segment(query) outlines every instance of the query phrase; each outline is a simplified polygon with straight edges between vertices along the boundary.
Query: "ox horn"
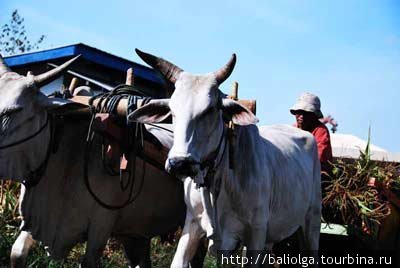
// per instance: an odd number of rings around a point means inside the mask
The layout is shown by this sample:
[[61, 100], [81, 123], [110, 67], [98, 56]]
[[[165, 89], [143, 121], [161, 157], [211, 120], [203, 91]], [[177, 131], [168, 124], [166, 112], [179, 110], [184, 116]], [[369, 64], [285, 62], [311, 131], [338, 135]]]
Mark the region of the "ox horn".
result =
[[36, 85], [40, 87], [48, 82], [53, 79], [63, 71], [78, 58], [81, 56], [79, 55], [73, 58], [61, 65], [45, 73], [35, 76], [34, 77], [34, 81]]
[[1, 76], [7, 72], [10, 72], [11, 71], [7, 65], [5, 63], [0, 53], [0, 76]]
[[163, 59], [144, 52], [139, 50], [140, 49], [135, 49], [136, 53], [138, 54], [141, 59], [154, 68], [160, 71], [165, 78], [171, 82], [175, 84], [179, 74], [183, 71], [182, 69], [168, 61]]
[[228, 63], [223, 67], [214, 73], [215, 76], [218, 83], [219, 84], [223, 83], [231, 74], [233, 70], [236, 63], [236, 54], [232, 54], [232, 55]]

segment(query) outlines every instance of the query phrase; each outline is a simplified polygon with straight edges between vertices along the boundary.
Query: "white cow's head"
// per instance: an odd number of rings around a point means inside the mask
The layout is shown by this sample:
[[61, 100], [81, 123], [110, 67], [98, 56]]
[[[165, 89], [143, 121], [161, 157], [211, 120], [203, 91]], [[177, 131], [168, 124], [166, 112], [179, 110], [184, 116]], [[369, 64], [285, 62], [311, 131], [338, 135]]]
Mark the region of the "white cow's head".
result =
[[170, 99], [153, 100], [128, 116], [129, 120], [147, 123], [158, 122], [162, 120], [170, 113], [172, 114], [174, 129], [174, 142], [166, 162], [166, 171], [183, 178], [188, 176], [195, 177], [202, 171], [202, 164], [209, 160], [218, 150], [224, 130], [224, 121], [231, 120], [236, 124], [241, 125], [255, 124], [258, 120], [249, 110], [233, 100], [227, 98], [218, 88], [230, 75], [236, 62], [236, 57], [234, 53], [226, 65], [217, 71], [201, 75], [194, 75], [184, 71], [170, 62], [146, 53], [136, 50], [139, 56], [150, 65], [161, 72], [168, 80], [175, 84], [175, 90]]
[[48, 142], [43, 137], [49, 138], [49, 131], [43, 131], [43, 135], [39, 135], [29, 138], [29, 137], [38, 132], [40, 128], [46, 125], [47, 119], [46, 110], [54, 108], [65, 104], [69, 101], [53, 98], [49, 98], [40, 92], [39, 88], [55, 79], [61, 72], [77, 58], [72, 59], [60, 66], [43, 74], [35, 76], [30, 74], [23, 76], [11, 71], [5, 63], [0, 54], [0, 179], [11, 179], [20, 181], [25, 180], [29, 173], [37, 168], [43, 160], [46, 150]]

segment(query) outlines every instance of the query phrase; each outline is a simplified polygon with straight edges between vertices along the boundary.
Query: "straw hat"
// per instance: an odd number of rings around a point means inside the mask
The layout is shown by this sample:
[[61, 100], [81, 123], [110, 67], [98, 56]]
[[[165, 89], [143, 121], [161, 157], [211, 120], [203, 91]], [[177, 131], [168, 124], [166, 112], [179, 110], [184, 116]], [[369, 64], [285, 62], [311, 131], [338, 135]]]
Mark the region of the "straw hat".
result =
[[318, 118], [323, 118], [323, 115], [320, 109], [321, 105], [319, 97], [315, 95], [308, 92], [304, 93], [299, 97], [297, 101], [290, 110], [291, 114], [295, 114], [296, 111], [301, 110], [314, 113]]

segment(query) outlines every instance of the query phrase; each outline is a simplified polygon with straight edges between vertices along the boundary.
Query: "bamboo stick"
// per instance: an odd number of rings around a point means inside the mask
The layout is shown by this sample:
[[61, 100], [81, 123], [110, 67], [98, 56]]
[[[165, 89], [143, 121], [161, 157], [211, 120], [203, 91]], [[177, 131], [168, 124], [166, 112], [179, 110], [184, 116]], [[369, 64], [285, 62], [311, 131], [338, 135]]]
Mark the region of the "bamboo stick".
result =
[[234, 81], [232, 87], [231, 93], [231, 97], [232, 99], [237, 101], [238, 99], [238, 82], [236, 81]]
[[129, 68], [127, 71], [126, 76], [126, 85], [134, 86], [134, 75], [133, 68]]
[[73, 96], [74, 92], [74, 91], [77, 86], [78, 82], [78, 78], [74, 77], [73, 77], [71, 81], [68, 89]]

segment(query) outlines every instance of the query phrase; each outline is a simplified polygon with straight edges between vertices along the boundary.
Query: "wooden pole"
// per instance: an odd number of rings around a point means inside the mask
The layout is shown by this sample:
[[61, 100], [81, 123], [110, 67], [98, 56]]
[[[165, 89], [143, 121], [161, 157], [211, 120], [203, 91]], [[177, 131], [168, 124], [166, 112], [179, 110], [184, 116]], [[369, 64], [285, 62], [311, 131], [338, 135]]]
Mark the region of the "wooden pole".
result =
[[129, 68], [127, 71], [126, 76], [126, 85], [134, 86], [134, 75], [133, 68]]
[[238, 82], [234, 81], [232, 86], [231, 95], [232, 99], [237, 101], [238, 99]]
[[[230, 169], [234, 169], [235, 165], [234, 156], [235, 150], [235, 146], [234, 146], [236, 139], [235, 126], [233, 122], [234, 121], [230, 121], [228, 125], [228, 134], [229, 154], [229, 167]], [[230, 97], [234, 100], [237, 101], [238, 99], [238, 82], [234, 81], [232, 86], [231, 95]]]
[[74, 92], [74, 91], [77, 86], [78, 82], [78, 78], [74, 77], [73, 77], [70, 84], [68, 89], [73, 96]]
[[[117, 114], [121, 115], [122, 116], [126, 116], [127, 103], [127, 99], [121, 99], [117, 107]], [[69, 100], [71, 100], [71, 101], [85, 105], [88, 105], [90, 97], [84, 96], [75, 96]], [[239, 101], [237, 102], [246, 107], [253, 112], [255, 108], [255, 101], [253, 100], [237, 100]], [[142, 100], [138, 100], [138, 107], [139, 109], [142, 105]], [[98, 99], [96, 99], [93, 104], [97, 106], [98, 100]]]

